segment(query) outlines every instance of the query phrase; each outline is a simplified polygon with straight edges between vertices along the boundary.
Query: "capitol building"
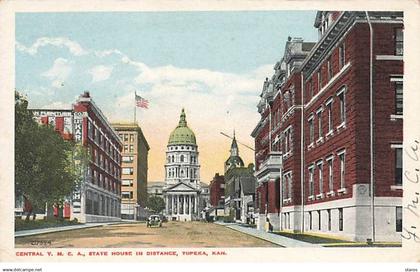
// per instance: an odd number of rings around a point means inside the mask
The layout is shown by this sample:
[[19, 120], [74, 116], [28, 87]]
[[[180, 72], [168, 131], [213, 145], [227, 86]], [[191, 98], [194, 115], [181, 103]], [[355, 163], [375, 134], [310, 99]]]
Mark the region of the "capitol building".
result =
[[202, 204], [201, 197], [202, 185], [200, 182], [200, 166], [198, 158], [199, 153], [194, 132], [187, 126], [186, 115], [183, 108], [178, 125], [171, 133], [169, 139], [166, 152], [165, 175], [165, 185], [163, 189], [163, 194], [166, 206], [165, 210], [168, 220], [190, 221], [199, 219]]

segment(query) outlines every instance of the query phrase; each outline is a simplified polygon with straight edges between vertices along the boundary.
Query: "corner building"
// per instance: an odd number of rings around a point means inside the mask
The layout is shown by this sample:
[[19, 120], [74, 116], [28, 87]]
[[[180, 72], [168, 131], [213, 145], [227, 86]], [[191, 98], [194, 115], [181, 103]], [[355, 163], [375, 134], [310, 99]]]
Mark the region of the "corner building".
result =
[[[297, 91], [302, 97], [302, 102], [295, 101], [294, 108], [301, 108], [300, 125], [297, 135], [292, 136], [293, 145], [301, 147], [290, 155], [287, 129], [280, 129], [280, 141], [276, 142], [276, 128], [272, 125], [271, 130], [260, 128], [271, 110], [271, 119], [277, 119], [275, 108], [284, 104], [287, 97], [282, 94], [278, 101], [273, 99], [269, 108], [262, 111], [262, 120], [253, 133], [256, 140], [256, 156], [257, 168], [265, 165], [271, 157], [263, 154], [269, 147], [262, 145], [262, 139], [271, 137], [271, 148], [279, 151], [281, 160], [278, 170], [280, 186], [268, 190], [268, 198], [263, 186], [259, 186], [260, 196], [260, 216], [264, 210], [263, 202], [275, 206], [277, 201], [280, 210], [279, 228], [299, 232], [321, 233], [356, 241], [400, 241], [402, 228], [402, 162], [403, 120], [403, 12], [368, 12], [368, 21], [365, 12], [351, 12], [319, 11], [314, 26], [318, 29], [319, 39], [302, 63], [274, 92], [283, 93], [293, 78], [300, 78], [301, 85]], [[291, 159], [300, 175], [288, 175], [287, 164]], [[287, 113], [284, 108], [279, 114], [281, 121]], [[268, 91], [264, 89], [261, 97], [267, 96]], [[269, 197], [278, 194], [279, 199]]]
[[72, 109], [62, 110], [49, 109], [31, 110], [38, 123], [52, 126], [61, 134], [64, 139], [74, 141], [81, 144], [87, 149], [89, 157], [88, 165], [84, 172], [83, 183], [73, 192], [73, 196], [69, 197], [68, 201], [71, 205], [70, 210], [70, 219], [76, 219], [80, 222], [102, 222], [117, 221], [121, 220], [120, 208], [121, 202], [121, 154], [122, 144], [119, 138], [100, 109], [94, 102], [88, 92], [84, 92], [73, 105]]
[[167, 147], [165, 169], [165, 185], [163, 189], [163, 194], [166, 206], [165, 212], [168, 220], [187, 221], [196, 220], [200, 218], [201, 195], [202, 187], [200, 181], [200, 165], [198, 159], [199, 152], [194, 132], [187, 126], [186, 115], [184, 109], [182, 109], [178, 126], [174, 129], [170, 135]]

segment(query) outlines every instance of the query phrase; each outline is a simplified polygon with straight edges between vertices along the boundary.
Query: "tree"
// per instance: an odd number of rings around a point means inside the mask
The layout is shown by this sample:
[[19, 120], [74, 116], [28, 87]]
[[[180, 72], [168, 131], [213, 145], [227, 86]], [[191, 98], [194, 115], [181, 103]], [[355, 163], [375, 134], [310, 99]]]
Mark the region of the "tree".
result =
[[147, 207], [151, 210], [157, 213], [159, 213], [165, 209], [165, 204], [164, 199], [158, 196], [152, 196], [148, 198], [147, 203]]
[[45, 208], [45, 203], [60, 203], [66, 198], [70, 196], [78, 181], [77, 168], [74, 163], [73, 156], [75, 149], [74, 143], [64, 140], [51, 126], [39, 126], [33, 119], [31, 112], [27, 109], [28, 105], [28, 101], [16, 91], [15, 96], [15, 197], [23, 196], [29, 200], [34, 210]]

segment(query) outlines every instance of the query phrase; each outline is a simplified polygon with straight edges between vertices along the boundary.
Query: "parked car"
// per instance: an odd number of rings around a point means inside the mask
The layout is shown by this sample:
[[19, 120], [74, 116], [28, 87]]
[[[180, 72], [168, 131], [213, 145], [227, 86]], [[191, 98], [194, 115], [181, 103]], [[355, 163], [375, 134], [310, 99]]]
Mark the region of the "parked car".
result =
[[148, 219], [147, 220], [147, 227], [153, 227], [151, 226], [161, 227], [162, 225], [162, 220], [161, 220], [159, 215], [150, 215]]

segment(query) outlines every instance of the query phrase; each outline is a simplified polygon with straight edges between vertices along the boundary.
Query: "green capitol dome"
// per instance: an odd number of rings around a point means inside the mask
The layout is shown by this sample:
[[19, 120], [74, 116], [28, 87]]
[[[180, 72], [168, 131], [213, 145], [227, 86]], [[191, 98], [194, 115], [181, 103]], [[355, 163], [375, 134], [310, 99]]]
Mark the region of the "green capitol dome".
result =
[[184, 109], [182, 109], [178, 126], [174, 129], [170, 135], [168, 143], [168, 145], [179, 145], [183, 144], [190, 145], [196, 145], [196, 138], [194, 133], [187, 125], [186, 117]]

